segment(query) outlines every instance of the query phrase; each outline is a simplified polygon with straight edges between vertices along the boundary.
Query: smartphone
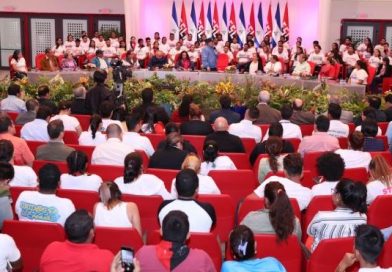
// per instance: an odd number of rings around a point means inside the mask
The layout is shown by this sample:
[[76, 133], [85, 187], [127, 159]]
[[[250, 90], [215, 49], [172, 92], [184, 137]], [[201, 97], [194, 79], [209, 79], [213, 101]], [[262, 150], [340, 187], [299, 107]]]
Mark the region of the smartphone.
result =
[[121, 262], [122, 266], [126, 272], [130, 271], [134, 271], [134, 265], [133, 261], [134, 257], [134, 250], [131, 248], [125, 247], [121, 247]]

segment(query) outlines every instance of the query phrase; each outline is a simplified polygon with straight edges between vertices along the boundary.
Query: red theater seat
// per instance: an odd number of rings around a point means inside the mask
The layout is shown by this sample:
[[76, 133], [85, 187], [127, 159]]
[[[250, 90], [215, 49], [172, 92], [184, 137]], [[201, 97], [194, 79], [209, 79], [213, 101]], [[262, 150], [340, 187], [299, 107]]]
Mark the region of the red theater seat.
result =
[[95, 174], [99, 176], [104, 180], [102, 181], [114, 181], [116, 178], [124, 176], [124, 167], [122, 166], [102, 165], [95, 165], [90, 164], [88, 167], [87, 172]]
[[381, 229], [386, 228], [392, 226], [392, 195], [380, 195], [372, 202], [368, 209], [367, 215], [368, 219], [368, 224], [376, 226]]
[[115, 254], [117, 254], [123, 246], [132, 248], [135, 252], [143, 246], [143, 242], [137, 230], [133, 228], [119, 228], [99, 227], [95, 227], [95, 238], [94, 240], [96, 245], [102, 249], [106, 249], [111, 251]]
[[89, 115], [81, 115], [73, 114], [72, 116], [78, 119], [78, 120], [83, 131], [88, 131], [90, 124], [90, 120], [91, 116]]
[[246, 153], [220, 153], [220, 155], [224, 155], [229, 157], [234, 163], [237, 169], [252, 169], [251, 165], [249, 161], [249, 155]]
[[172, 182], [175, 178], [179, 171], [179, 170], [160, 169], [152, 168], [147, 168], [145, 172], [147, 174], [151, 174], [156, 176], [161, 179], [164, 183], [166, 188], [170, 193], [171, 190]]
[[55, 194], [60, 197], [70, 199], [73, 203], [75, 207], [75, 209], [84, 209], [88, 211], [89, 213], [93, 214], [93, 209], [95, 204], [100, 201], [99, 197], [98, 192], [89, 191], [83, 190], [58, 189]]

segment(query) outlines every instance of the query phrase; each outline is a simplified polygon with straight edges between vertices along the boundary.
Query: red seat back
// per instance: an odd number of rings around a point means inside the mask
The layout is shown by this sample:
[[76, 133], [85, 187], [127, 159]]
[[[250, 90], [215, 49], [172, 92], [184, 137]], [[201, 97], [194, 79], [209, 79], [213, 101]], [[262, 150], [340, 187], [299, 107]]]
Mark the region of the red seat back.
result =
[[310, 171], [312, 176], [314, 177], [318, 175], [318, 172], [316, 166], [317, 159], [325, 152], [309, 152], [304, 154], [304, 160], [303, 158], [304, 165], [304, 169]]
[[100, 201], [99, 197], [98, 192], [89, 191], [83, 190], [58, 189], [56, 193], [57, 196], [69, 199], [74, 203], [75, 209], [84, 209], [88, 211], [89, 213], [93, 214], [93, 209], [95, 204]]
[[218, 237], [219, 237], [221, 242], [226, 242], [229, 234], [234, 226], [234, 222], [235, 208], [234, 203], [232, 199], [229, 195], [198, 195], [197, 199], [201, 202], [209, 203], [214, 207], [216, 215], [216, 224], [212, 232]]
[[379, 265], [383, 268], [387, 268], [392, 267], [392, 239], [390, 238], [385, 242], [383, 250], [380, 257], [379, 258]]
[[171, 190], [172, 183], [179, 171], [179, 170], [160, 169], [152, 168], [147, 168], [145, 172], [145, 173], [154, 175], [161, 179], [164, 183], [167, 190], [170, 192]]
[[119, 252], [122, 246], [131, 247], [135, 252], [143, 246], [143, 241], [136, 229], [132, 228], [123, 228], [95, 227], [95, 244], [102, 249], [106, 249], [112, 251], [114, 255]]
[[372, 158], [373, 158], [378, 155], [379, 155], [383, 156], [386, 161], [387, 161], [390, 166], [392, 166], [392, 156], [391, 152], [387, 151], [381, 151], [379, 152], [368, 152], [370, 153]]
[[[287, 240], [283, 242], [278, 242], [276, 236], [277, 235], [264, 235], [258, 234], [255, 235], [256, 249], [256, 257], [258, 258], [273, 257], [279, 260], [283, 265], [287, 271], [294, 272], [300, 272], [301, 270], [302, 254], [299, 242], [296, 236], [289, 236]], [[230, 244], [227, 245], [226, 252], [226, 260], [233, 260], [233, 256], [231, 252]]]
[[367, 66], [368, 74], [367, 83], [369, 86], [372, 82], [375, 76], [377, 71], [376, 68], [369, 65]]
[[124, 176], [124, 168], [123, 166], [103, 165], [95, 165], [90, 164], [88, 167], [87, 172], [95, 174], [99, 176], [104, 180], [102, 181], [114, 181], [116, 178]]
[[35, 187], [11, 187], [9, 188], [10, 192], [10, 195], [14, 205], [15, 203], [19, 197], [20, 194], [24, 191], [35, 191], [38, 189]]
[[33, 160], [33, 165], [32, 167], [35, 172], [38, 173], [39, 169], [44, 166], [44, 165], [49, 163], [51, 164], [55, 164], [59, 169], [62, 174], [64, 173], [68, 173], [68, 167], [66, 163], [64, 162], [54, 161], [36, 160], [34, 162]]
[[229, 157], [234, 163], [238, 170], [239, 169], [252, 169], [251, 165], [249, 161], [249, 157], [247, 153], [220, 153], [220, 155], [224, 155]]
[[312, 134], [314, 130], [314, 124], [301, 124], [300, 127], [302, 134], [303, 138], [304, 136], [308, 136], [312, 135]]
[[43, 53], [38, 53], [35, 57], [35, 66], [37, 70], [41, 70], [42, 69], [41, 64], [42, 59], [45, 58], [45, 54]]
[[283, 139], [291, 143], [293, 147], [295, 152], [299, 151], [298, 150], [298, 148], [301, 142], [301, 140], [297, 138], [285, 138], [287, 139]]
[[165, 135], [163, 134], [153, 134], [149, 133], [151, 134], [142, 134], [145, 136], [149, 139], [151, 143], [155, 150], [157, 150], [158, 146], [161, 141], [165, 140]]
[[368, 173], [366, 168], [362, 167], [357, 167], [359, 168], [347, 168], [344, 170], [343, 177], [348, 179], [352, 179], [352, 180], [361, 182], [365, 184], [365, 185], [368, 183], [369, 177]]
[[20, 132], [23, 126], [21, 125], [15, 125], [15, 136], [20, 137], [21, 133], [20, 135]]
[[14, 123], [15, 123], [15, 121], [17, 117], [19, 114], [20, 113], [16, 112], [7, 111], [7, 114]]
[[228, 55], [224, 54], [219, 54], [217, 60], [217, 68], [218, 72], [222, 72], [225, 71], [225, 70], [229, 63], [229, 60]]
[[382, 92], [384, 93], [390, 91], [392, 86], [392, 77], [385, 77], [383, 78], [382, 87]]
[[339, 75], [342, 70], [342, 65], [338, 63], [336, 63], [335, 66], [335, 74], [333, 78], [335, 80], [339, 78]]
[[79, 136], [77, 132], [75, 131], [64, 131], [64, 136], [63, 140], [65, 144], [71, 144], [78, 145], [79, 143], [78, 138], [79, 140]]
[[73, 114], [72, 116], [78, 119], [78, 120], [83, 131], [88, 131], [90, 123], [90, 120], [91, 116], [89, 115], [81, 115]]
[[236, 205], [244, 198], [249, 194], [252, 193], [258, 183], [258, 182], [254, 174], [251, 170], [214, 170], [209, 172], [209, 176], [211, 176], [220, 190], [222, 194], [227, 194], [231, 196], [233, 200], [235, 205]]
[[203, 157], [203, 150], [204, 142], [206, 137], [205, 136], [187, 135], [183, 135], [183, 137], [184, 139], [189, 141], [195, 148], [197, 152], [197, 154], [201, 157]]
[[392, 195], [380, 195], [372, 202], [368, 209], [367, 215], [368, 219], [368, 224], [376, 226], [381, 229], [386, 228], [392, 226]]
[[387, 128], [389, 124], [389, 122], [379, 122], [377, 123], [378, 125], [382, 131], [382, 135], [385, 135], [386, 133]]
[[26, 141], [27, 144], [33, 155], [36, 155], [37, 149], [40, 146], [46, 144], [46, 142], [36, 141]]
[[65, 234], [61, 225], [52, 223], [21, 221], [4, 221], [2, 232], [11, 236], [15, 240], [16, 244], [20, 251], [23, 262], [23, 271], [38, 271], [41, 256], [46, 247], [51, 243], [55, 241], [65, 241]]
[[261, 128], [262, 132], [262, 136], [264, 137], [267, 133], [268, 129], [269, 131], [269, 127], [270, 125], [268, 124], [260, 124], [256, 125], [259, 126]]
[[335, 271], [336, 268], [345, 254], [353, 251], [354, 240], [351, 236], [347, 238], [324, 239], [320, 242], [315, 250], [310, 257], [307, 266], [307, 272], [333, 271]]
[[308, 61], [307, 61], [310, 66], [311, 70], [310, 72], [312, 76], [313, 75], [315, 70], [316, 64], [314, 62]]
[[241, 140], [245, 149], [245, 152], [248, 154], [250, 154], [253, 150], [256, 145], [256, 143], [255, 139], [251, 138], [241, 138]]
[[338, 137], [337, 140], [338, 138], [340, 148], [343, 149], [348, 149], [348, 139], [344, 137]]
[[140, 216], [142, 228], [143, 231], [149, 233], [152, 231], [160, 228], [158, 217], [158, 209], [162, 202], [162, 197], [157, 195], [151, 196], [143, 196], [123, 194], [122, 197], [122, 201], [127, 202], [132, 202], [136, 204], [138, 208]]

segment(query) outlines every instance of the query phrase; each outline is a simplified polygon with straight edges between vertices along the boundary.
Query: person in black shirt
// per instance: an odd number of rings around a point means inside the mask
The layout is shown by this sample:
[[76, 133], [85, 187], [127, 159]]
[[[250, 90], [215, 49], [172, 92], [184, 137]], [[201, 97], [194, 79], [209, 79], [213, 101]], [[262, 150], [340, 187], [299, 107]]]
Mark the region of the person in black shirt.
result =
[[85, 102], [86, 90], [84, 86], [80, 84], [77, 84], [73, 90], [74, 97], [71, 103], [71, 113], [74, 114], [80, 114], [84, 115], [85, 114], [89, 114], [88, 110], [86, 109]]
[[40, 106], [44, 106], [48, 107], [51, 111], [51, 114], [54, 115], [58, 113], [58, 109], [55, 103], [51, 100], [50, 99], [50, 90], [48, 86], [46, 85], [42, 85], [38, 88], [37, 93], [38, 91], [38, 101]]
[[153, 90], [150, 88], [146, 88], [142, 91], [141, 95], [142, 99], [142, 104], [139, 105], [134, 108], [133, 111], [139, 113], [143, 115], [146, 113], [147, 108], [151, 107], [155, 108], [155, 109], [157, 116], [157, 122], [160, 121], [164, 124], [167, 124], [170, 120], [169, 116], [163, 107], [162, 107], [158, 105], [153, 102], [153, 95], [154, 97]]
[[202, 114], [202, 113], [199, 106], [193, 103], [190, 106], [189, 112], [189, 116], [190, 120], [186, 122], [181, 124], [180, 127], [181, 134], [186, 135], [207, 135], [213, 133], [213, 129], [209, 123], [201, 120]]
[[240, 122], [241, 118], [240, 114], [239, 114], [235, 112], [230, 109], [231, 103], [232, 102], [230, 96], [226, 95], [222, 95], [219, 100], [221, 106], [221, 110], [216, 110], [211, 113], [209, 119], [209, 121], [212, 125], [218, 117], [224, 117], [227, 121], [229, 124], [236, 123]]
[[109, 101], [113, 102], [114, 98], [114, 97], [111, 91], [106, 87], [104, 83], [106, 79], [107, 75], [106, 71], [102, 70], [98, 70], [93, 73], [94, 82], [97, 84], [87, 92], [86, 97], [85, 105], [87, 110], [90, 114], [99, 114], [100, 112], [100, 107], [103, 101]]
[[[179, 128], [176, 123], [170, 122], [166, 124], [165, 128], [165, 132], [166, 136], [174, 132], [181, 134]], [[193, 153], [197, 154], [197, 150], [196, 149], [190, 142], [186, 140], [182, 140], [182, 142], [183, 150], [187, 152], [188, 153]], [[158, 144], [157, 150], [166, 148], [167, 143], [167, 139], [163, 140]]]
[[385, 121], [389, 122], [392, 121], [392, 94], [389, 94], [384, 97], [385, 102], [384, 106], [385, 106], [384, 112], [386, 115], [387, 120]]
[[[257, 159], [260, 154], [266, 154], [266, 148], [265, 150], [266, 142], [266, 141], [259, 143], [255, 146], [250, 155], [249, 160], [252, 166], [256, 161]], [[269, 130], [269, 134], [268, 132], [269, 137], [274, 136], [280, 137], [281, 138], [283, 134], [283, 129], [282, 125], [278, 122], [277, 122], [270, 124]], [[288, 141], [282, 140], [283, 144], [283, 148], [281, 153], [292, 153], [294, 152], [294, 148], [292, 144]]]

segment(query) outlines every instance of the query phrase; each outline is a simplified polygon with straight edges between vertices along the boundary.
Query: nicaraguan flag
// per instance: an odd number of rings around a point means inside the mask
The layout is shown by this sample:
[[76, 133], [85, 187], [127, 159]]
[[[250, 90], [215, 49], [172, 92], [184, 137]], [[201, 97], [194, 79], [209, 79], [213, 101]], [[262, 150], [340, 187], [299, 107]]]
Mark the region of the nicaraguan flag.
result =
[[196, 12], [194, 2], [194, 0], [192, 1], [191, 14], [191, 22], [189, 28], [189, 33], [193, 35], [192, 36], [193, 41], [196, 41], [197, 39], [197, 29]]
[[243, 2], [241, 2], [240, 10], [239, 15], [240, 23], [239, 21], [238, 32], [239, 42], [242, 46], [245, 42], [246, 44], [246, 36], [247, 32], [246, 27], [245, 16], [243, 6]]
[[179, 33], [178, 20], [176, 8], [176, 4], [174, 0], [173, 2], [172, 9], [172, 24], [171, 33], [174, 33], [175, 37], [179, 38], [178, 37]]
[[280, 11], [280, 6], [279, 1], [277, 5], [277, 6], [273, 23], [273, 27], [272, 36], [273, 38], [272, 43], [272, 47], [275, 47], [280, 39], [280, 37], [282, 34], [281, 24]]
[[226, 1], [225, 0], [223, 7], [223, 11], [222, 15], [223, 23], [221, 27], [221, 30], [222, 38], [225, 41], [229, 40], [228, 39], [228, 22], [226, 5]]
[[212, 16], [211, 5], [211, 1], [209, 1], [207, 12], [207, 19], [206, 30], [206, 34], [207, 38], [211, 38], [212, 36], [212, 31], [213, 27]]

